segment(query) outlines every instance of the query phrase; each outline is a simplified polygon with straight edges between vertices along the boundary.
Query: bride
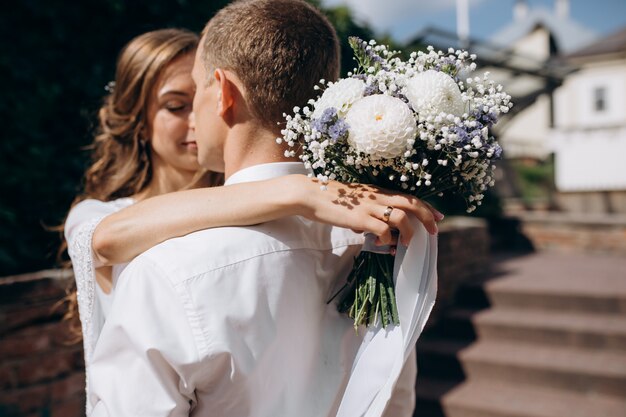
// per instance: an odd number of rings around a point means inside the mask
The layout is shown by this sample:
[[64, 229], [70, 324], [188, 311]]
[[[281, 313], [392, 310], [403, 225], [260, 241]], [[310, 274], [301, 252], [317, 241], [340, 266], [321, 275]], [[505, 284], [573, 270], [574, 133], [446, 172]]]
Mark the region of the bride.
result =
[[[330, 182], [325, 192], [316, 181], [302, 175], [293, 175], [270, 180], [224, 187], [222, 174], [202, 170], [196, 160], [197, 146], [188, 127], [194, 90], [190, 74], [199, 37], [187, 30], [166, 29], [146, 33], [131, 40], [119, 55], [115, 78], [99, 112], [99, 127], [92, 146], [92, 163], [85, 173], [84, 193], [77, 198], [67, 217], [64, 232], [76, 279], [76, 290], [66, 317], [75, 324], [74, 330], [82, 334], [88, 378], [91, 356], [114, 296], [116, 279], [129, 261], [147, 249], [167, 239], [207, 228], [231, 225], [250, 225], [298, 214], [315, 221], [374, 233], [382, 245], [391, 242], [391, 229], [399, 229], [407, 242], [413, 233], [408, 216], [415, 215], [431, 233], [436, 233], [436, 222], [444, 216], [426, 204], [410, 196], [391, 194], [370, 186]], [[387, 207], [394, 207], [393, 214], [386, 222], [382, 216]]]

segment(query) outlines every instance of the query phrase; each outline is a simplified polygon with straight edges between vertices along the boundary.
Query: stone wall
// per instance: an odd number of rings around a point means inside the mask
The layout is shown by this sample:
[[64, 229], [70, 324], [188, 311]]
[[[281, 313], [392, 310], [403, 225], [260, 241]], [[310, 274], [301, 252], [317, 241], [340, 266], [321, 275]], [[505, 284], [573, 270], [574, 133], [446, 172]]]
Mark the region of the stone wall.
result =
[[[64, 295], [71, 278], [67, 272], [53, 270], [0, 279], [0, 417], [78, 417], [84, 415], [84, 374], [81, 344], [68, 344], [69, 333], [66, 325], [61, 321], [63, 306], [54, 308]], [[430, 322], [436, 321], [442, 309], [449, 305], [459, 285], [485, 273], [488, 267], [489, 255], [489, 238], [485, 222], [476, 219], [462, 218], [449, 218], [440, 225], [439, 244], [439, 283], [438, 300]]]
[[532, 243], [536, 250], [550, 250], [564, 252], [577, 252], [615, 254], [622, 255], [626, 254], [626, 214], [598, 214], [562, 213], [548, 212], [544, 213], [521, 213], [517, 215], [522, 224], [522, 232]]
[[626, 214], [626, 191], [620, 191], [614, 190], [613, 191], [577, 192], [559, 192], [555, 193], [554, 197], [556, 205], [563, 211], [573, 213], [594, 213], [598, 214], [609, 213], [619, 213]]
[[439, 226], [438, 271], [438, 286], [437, 301], [428, 324], [429, 327], [438, 320], [444, 310], [453, 303], [456, 292], [460, 285], [483, 278], [489, 272], [490, 262], [490, 237], [486, 221], [482, 219], [465, 217], [452, 217], [444, 220]]
[[38, 273], [12, 277], [0, 278], [0, 417], [76, 417], [84, 415], [84, 381], [82, 344], [68, 344], [69, 333], [65, 323], [61, 321], [63, 308], [55, 308], [59, 300], [63, 299], [70, 277], [61, 271], [43, 271]]

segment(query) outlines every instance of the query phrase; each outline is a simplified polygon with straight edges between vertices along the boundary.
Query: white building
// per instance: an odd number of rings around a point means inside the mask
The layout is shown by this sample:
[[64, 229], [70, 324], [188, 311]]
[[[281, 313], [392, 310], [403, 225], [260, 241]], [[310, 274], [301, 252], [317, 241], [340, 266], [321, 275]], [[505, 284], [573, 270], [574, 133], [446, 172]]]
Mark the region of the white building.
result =
[[[511, 64], [520, 68], [539, 69], [550, 64], [558, 66], [558, 58], [588, 45], [597, 39], [597, 35], [569, 17], [569, 0], [556, 0], [554, 11], [543, 8], [530, 9], [526, 1], [518, 0], [515, 4], [513, 21], [492, 37], [491, 42], [514, 54]], [[545, 159], [551, 152], [548, 139], [554, 123], [555, 110], [552, 96], [548, 93], [533, 98], [534, 102], [518, 114], [509, 123], [505, 123], [497, 132], [507, 158], [512, 159], [518, 158]], [[500, 71], [493, 69], [493, 77], [505, 86], [507, 90], [514, 98], [523, 97], [530, 91], [542, 88], [537, 84], [546, 82], [539, 78], [509, 71]]]
[[[578, 67], [578, 71], [569, 76], [555, 94], [555, 126], [550, 132], [550, 146], [555, 155], [555, 181], [558, 191], [564, 193], [568, 205], [587, 211], [613, 211], [626, 212], [626, 28], [619, 31], [567, 56], [568, 62]], [[588, 201], [582, 202], [584, 196]]]
[[[487, 43], [433, 28], [426, 29], [411, 42], [416, 45], [431, 44], [441, 47], [451, 46], [466, 47], [478, 55], [480, 71], [490, 71], [492, 79], [503, 85], [512, 98], [514, 105], [512, 111], [495, 125], [494, 132], [503, 148], [505, 160], [517, 159], [543, 161], [554, 155], [556, 173], [554, 178], [557, 194], [550, 197], [550, 204], [571, 212], [615, 212], [626, 213], [626, 29], [603, 38], [570, 18], [568, 0], [555, 0], [553, 9], [530, 8], [527, 1], [516, 0], [512, 20]], [[502, 161], [504, 177], [500, 182], [500, 191], [503, 196], [518, 197], [521, 192], [511, 165]]]

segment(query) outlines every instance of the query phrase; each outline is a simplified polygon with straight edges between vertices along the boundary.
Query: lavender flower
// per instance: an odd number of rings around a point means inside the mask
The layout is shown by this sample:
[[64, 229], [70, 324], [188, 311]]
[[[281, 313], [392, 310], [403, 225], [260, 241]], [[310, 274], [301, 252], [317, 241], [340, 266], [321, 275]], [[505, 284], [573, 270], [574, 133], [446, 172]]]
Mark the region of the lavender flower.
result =
[[319, 119], [312, 119], [311, 125], [313, 129], [315, 129], [318, 133], [319, 131], [322, 135], [326, 134], [326, 124], [322, 122], [321, 118], [317, 118]]
[[349, 43], [355, 53], [356, 57], [360, 60], [362, 64], [366, 64], [368, 68], [372, 66], [377, 66], [382, 69], [388, 70], [387, 60], [382, 57], [375, 52], [373, 46], [375, 43], [364, 41], [357, 37], [349, 37]]
[[488, 127], [492, 126], [497, 122], [498, 116], [495, 112], [492, 111], [488, 112], [484, 112], [477, 110], [476, 109], [473, 114], [477, 121], [482, 123]]
[[461, 127], [455, 127], [454, 129], [453, 127], [453, 131], [458, 137], [458, 142], [461, 147], [469, 143], [470, 141], [470, 136], [466, 130], [467, 129], [465, 129]]
[[368, 96], [372, 95], [377, 94], [379, 93], [379, 89], [376, 86], [372, 85], [366, 85], [364, 92], [364, 96]]
[[347, 138], [349, 130], [349, 126], [343, 119], [337, 118], [336, 122], [330, 125], [328, 129], [328, 134], [332, 142], [335, 143], [339, 141]]
[[333, 107], [331, 107], [324, 110], [320, 119], [321, 123], [327, 124], [327, 125], [331, 123], [336, 119], [337, 115], [337, 109]]
[[502, 148], [499, 144], [495, 144], [494, 147], [494, 155], [495, 159], [500, 159], [502, 154]]
[[337, 109], [333, 107], [328, 107], [330, 108], [325, 109], [320, 117], [312, 120], [312, 127], [316, 130], [322, 134], [327, 134], [329, 125], [332, 124], [337, 117]]

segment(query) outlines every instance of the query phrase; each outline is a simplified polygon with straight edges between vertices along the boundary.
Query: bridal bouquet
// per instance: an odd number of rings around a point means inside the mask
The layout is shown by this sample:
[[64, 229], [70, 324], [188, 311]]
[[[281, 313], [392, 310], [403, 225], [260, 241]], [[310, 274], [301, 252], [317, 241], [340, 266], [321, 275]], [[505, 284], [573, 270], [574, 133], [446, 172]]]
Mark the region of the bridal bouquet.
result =
[[[467, 52], [450, 48], [447, 53], [428, 47], [428, 52], [413, 52], [407, 62], [402, 60], [385, 46], [352, 37], [350, 41], [358, 67], [345, 78], [334, 83], [321, 80], [318, 88], [324, 92], [302, 108], [295, 107], [293, 115], [285, 115], [286, 125], [276, 142], [288, 144], [287, 156], [298, 156], [322, 183], [332, 180], [366, 183], [411, 194], [424, 200], [434, 195], [456, 194], [465, 197], [469, 213], [480, 205], [485, 190], [494, 184], [492, 161], [499, 158], [502, 150], [489, 131], [500, 115], [512, 107], [509, 96], [485, 74], [481, 77], [470, 76], [476, 68], [475, 57]], [[355, 321], [355, 326], [377, 324], [380, 317], [382, 325], [399, 324], [393, 281], [393, 255], [363, 251], [358, 257], [348, 280], [349, 287], [339, 304], [340, 311], [347, 312]]]

